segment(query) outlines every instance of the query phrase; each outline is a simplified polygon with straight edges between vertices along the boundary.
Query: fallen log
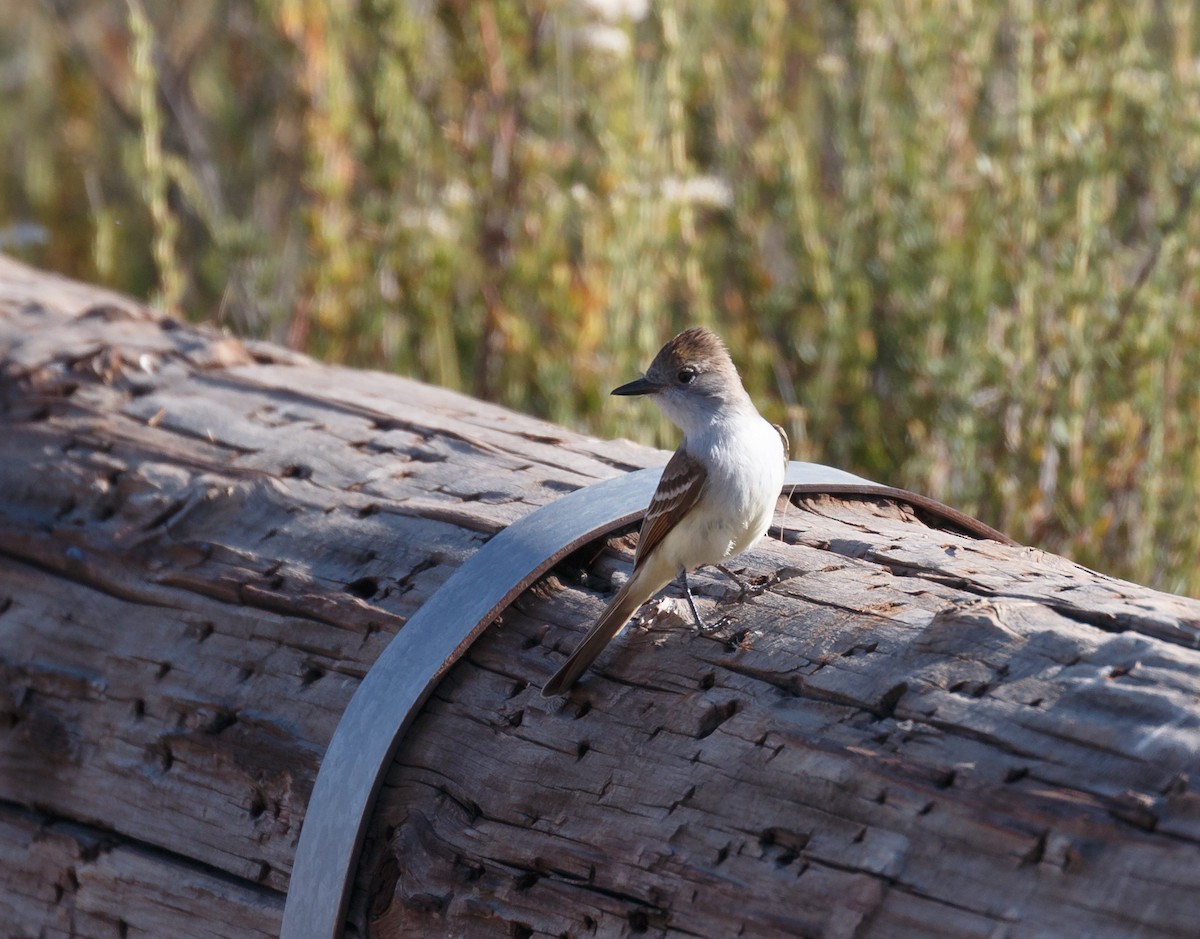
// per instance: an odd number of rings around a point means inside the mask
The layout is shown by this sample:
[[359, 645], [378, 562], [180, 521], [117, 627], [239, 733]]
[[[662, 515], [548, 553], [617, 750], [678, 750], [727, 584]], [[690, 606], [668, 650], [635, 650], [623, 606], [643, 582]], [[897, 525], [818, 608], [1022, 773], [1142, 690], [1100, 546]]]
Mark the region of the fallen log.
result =
[[[568, 697], [544, 700], [538, 690], [596, 616], [632, 557], [628, 533], [574, 553], [522, 594], [447, 673], [401, 742], [372, 815], [346, 923], [347, 936], [581, 936], [1191, 936], [1199, 877], [1200, 603], [1107, 578], [1048, 554], [935, 527], [929, 514], [900, 501], [844, 493], [783, 500], [772, 536], [738, 563], [765, 590], [740, 602], [720, 574], [693, 579], [713, 633], [696, 633], [674, 594], [648, 606]], [[0, 260], [0, 915], [13, 935], [278, 936], [296, 847], [320, 762], [356, 687], [390, 641], [458, 567], [508, 525], [575, 488], [665, 460], [665, 454], [625, 442], [604, 442], [404, 378], [324, 366], [276, 347], [177, 323], [124, 298]]]

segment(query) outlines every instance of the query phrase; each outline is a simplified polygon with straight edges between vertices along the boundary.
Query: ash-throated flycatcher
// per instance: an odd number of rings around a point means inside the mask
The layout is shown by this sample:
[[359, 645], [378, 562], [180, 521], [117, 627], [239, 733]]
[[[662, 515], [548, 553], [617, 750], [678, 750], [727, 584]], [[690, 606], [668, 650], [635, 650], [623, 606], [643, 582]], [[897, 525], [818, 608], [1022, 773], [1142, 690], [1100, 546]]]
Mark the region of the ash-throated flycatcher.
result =
[[745, 390], [723, 342], [707, 328], [695, 327], [680, 333], [662, 348], [643, 377], [614, 389], [615, 395], [650, 395], [665, 415], [684, 431], [684, 439], [667, 464], [642, 524], [632, 574], [570, 657], [544, 687], [543, 696], [554, 696], [569, 689], [640, 606], [677, 577], [681, 577], [694, 616], [699, 619], [687, 582], [687, 572], [705, 564], [719, 564], [745, 550], [767, 531], [782, 488], [789, 450], [785, 431], [762, 418]]

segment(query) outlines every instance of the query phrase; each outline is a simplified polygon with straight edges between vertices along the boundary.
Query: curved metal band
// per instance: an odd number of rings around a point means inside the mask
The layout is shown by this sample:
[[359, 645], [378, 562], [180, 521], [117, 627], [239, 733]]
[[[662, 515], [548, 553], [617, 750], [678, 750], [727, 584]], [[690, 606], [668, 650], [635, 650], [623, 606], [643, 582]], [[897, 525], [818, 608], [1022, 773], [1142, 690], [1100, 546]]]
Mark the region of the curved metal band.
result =
[[[403, 735], [442, 676], [499, 613], [556, 562], [580, 546], [644, 515], [662, 470], [651, 467], [582, 488], [540, 508], [502, 530], [458, 568], [401, 629], [366, 674], [342, 716], [324, 756], [306, 812], [292, 870], [280, 939], [339, 939], [358, 858], [376, 795]], [[898, 499], [980, 537], [1009, 541], [1005, 536], [948, 507], [912, 493], [880, 485], [831, 467], [792, 461], [785, 478], [784, 492], [847, 494]]]

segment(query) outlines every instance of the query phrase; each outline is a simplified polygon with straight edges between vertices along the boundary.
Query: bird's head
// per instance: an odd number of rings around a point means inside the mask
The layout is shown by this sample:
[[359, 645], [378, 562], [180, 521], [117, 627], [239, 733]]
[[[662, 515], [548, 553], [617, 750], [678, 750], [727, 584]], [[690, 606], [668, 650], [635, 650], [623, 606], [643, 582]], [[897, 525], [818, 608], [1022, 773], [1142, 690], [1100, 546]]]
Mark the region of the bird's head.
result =
[[718, 336], [705, 327], [692, 327], [680, 333], [663, 346], [643, 376], [613, 390], [614, 395], [650, 395], [666, 416], [687, 433], [711, 423], [724, 409], [742, 407], [750, 402], [739, 376], [724, 344]]

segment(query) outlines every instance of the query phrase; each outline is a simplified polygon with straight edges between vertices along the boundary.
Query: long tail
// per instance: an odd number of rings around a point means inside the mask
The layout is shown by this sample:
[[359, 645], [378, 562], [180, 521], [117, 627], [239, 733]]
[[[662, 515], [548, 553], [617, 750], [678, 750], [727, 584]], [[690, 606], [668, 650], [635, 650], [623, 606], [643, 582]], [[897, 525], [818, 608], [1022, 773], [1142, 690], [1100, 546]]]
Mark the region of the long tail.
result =
[[619, 590], [595, 624], [557, 672], [544, 686], [542, 693], [545, 697], [556, 696], [570, 689], [610, 641], [619, 633], [643, 602], [665, 586], [665, 582], [651, 591], [646, 590], [645, 578], [638, 571]]

